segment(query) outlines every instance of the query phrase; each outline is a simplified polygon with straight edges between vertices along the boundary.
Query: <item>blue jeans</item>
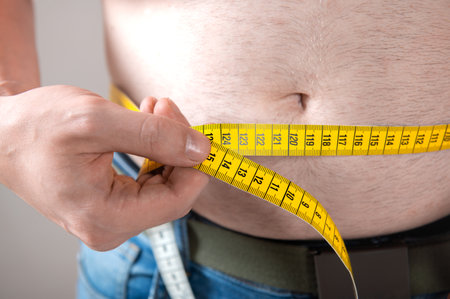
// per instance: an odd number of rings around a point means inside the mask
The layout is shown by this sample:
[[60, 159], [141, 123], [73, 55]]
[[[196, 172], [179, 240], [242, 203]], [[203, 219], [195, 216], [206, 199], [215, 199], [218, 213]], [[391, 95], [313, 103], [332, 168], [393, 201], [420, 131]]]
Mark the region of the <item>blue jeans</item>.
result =
[[[84, 299], [155, 298], [169, 298], [157, 268], [155, 260], [147, 238], [143, 234], [129, 240], [117, 248], [107, 252], [98, 252], [90, 249], [82, 243], [79, 255], [79, 276], [77, 290], [78, 290], [77, 299]], [[192, 289], [197, 299], [246, 298], [270, 299], [277, 298], [317, 298], [309, 294], [299, 294], [269, 286], [238, 279], [218, 271], [198, 264], [189, 260], [189, 246], [187, 232], [187, 220], [189, 215], [174, 222], [175, 233], [178, 245], [188, 273]], [[414, 299], [447, 299], [447, 292], [443, 293], [413, 296]]]
[[[158, 271], [148, 240], [145, 236], [140, 235], [131, 239], [114, 250], [106, 252], [96, 252], [82, 244], [79, 257], [78, 299], [131, 298], [169, 298]], [[216, 270], [197, 264], [189, 260], [189, 248], [186, 221], [188, 216], [174, 222], [176, 238], [189, 275], [189, 280], [196, 298], [259, 298], [263, 299], [284, 298], [316, 298], [307, 294], [297, 294], [283, 290], [234, 278]]]

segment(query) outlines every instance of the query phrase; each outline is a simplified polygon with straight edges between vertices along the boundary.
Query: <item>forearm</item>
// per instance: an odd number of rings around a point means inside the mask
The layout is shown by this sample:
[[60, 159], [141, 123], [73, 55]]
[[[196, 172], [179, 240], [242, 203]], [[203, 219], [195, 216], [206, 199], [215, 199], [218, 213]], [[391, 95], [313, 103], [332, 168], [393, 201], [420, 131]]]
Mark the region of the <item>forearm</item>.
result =
[[34, 24], [33, 9], [31, 0], [0, 0], [0, 95], [14, 95], [39, 86], [40, 84], [38, 63], [35, 43]]

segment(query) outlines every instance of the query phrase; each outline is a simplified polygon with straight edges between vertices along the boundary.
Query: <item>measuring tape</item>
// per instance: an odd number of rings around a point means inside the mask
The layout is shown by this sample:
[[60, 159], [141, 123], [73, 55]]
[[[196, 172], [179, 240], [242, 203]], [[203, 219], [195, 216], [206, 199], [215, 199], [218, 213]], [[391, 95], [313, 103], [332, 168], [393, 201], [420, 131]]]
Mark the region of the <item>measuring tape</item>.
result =
[[[358, 295], [348, 253], [343, 240], [335, 224], [325, 209], [313, 196], [291, 181], [275, 172], [244, 157], [241, 155], [264, 156], [330, 156], [353, 155], [382, 155], [420, 153], [450, 149], [450, 128], [447, 124], [431, 126], [356, 126], [257, 124], [210, 124], [192, 127], [207, 136], [211, 142], [211, 151], [207, 159], [194, 168], [278, 206], [297, 216], [313, 227], [330, 245], [346, 267], [351, 277], [356, 299]], [[135, 104], [117, 88], [111, 86], [111, 100], [131, 110], [139, 111]], [[146, 159], [140, 173], [147, 173], [162, 165]]]
[[151, 247], [157, 263], [158, 269], [165, 284], [165, 286], [172, 299], [194, 299], [194, 296], [185, 272], [180, 254], [177, 246], [173, 227], [171, 223], [166, 223], [144, 231], [150, 241]]

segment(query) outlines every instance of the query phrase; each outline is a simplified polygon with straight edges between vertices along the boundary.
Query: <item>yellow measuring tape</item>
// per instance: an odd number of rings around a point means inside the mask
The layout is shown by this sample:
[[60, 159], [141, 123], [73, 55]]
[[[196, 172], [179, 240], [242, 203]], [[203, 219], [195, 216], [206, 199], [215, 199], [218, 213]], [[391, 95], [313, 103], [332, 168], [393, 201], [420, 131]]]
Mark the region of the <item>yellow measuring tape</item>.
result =
[[[242, 155], [263, 156], [319, 156], [403, 154], [429, 152], [450, 149], [450, 125], [420, 126], [353, 126], [319, 125], [240, 124], [211, 124], [192, 127], [211, 139], [211, 151], [207, 159], [195, 168], [214, 177], [272, 203], [299, 217], [316, 229], [331, 246], [340, 258], [350, 274], [356, 295], [356, 287], [348, 253], [343, 240], [333, 221], [325, 209], [313, 196], [291, 181], [273, 171], [242, 156]], [[116, 87], [111, 86], [111, 101], [134, 111], [139, 111], [136, 105]], [[159, 165], [147, 159], [141, 169], [141, 173], [148, 173]]]

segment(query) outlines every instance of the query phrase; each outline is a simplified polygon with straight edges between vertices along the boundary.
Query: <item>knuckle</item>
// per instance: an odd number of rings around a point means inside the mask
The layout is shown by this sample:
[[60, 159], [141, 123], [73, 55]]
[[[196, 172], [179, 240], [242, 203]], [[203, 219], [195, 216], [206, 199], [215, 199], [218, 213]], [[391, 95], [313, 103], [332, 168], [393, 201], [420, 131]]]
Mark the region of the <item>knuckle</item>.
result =
[[98, 251], [102, 250], [105, 246], [104, 240], [98, 235], [100, 234], [90, 231], [84, 231], [80, 232], [78, 237], [79, 237], [81, 241], [89, 247], [93, 249]]
[[126, 240], [116, 240], [112, 238], [104, 238], [102, 235], [101, 237], [95, 236], [95, 237], [87, 239], [82, 242], [90, 248], [97, 251], [103, 251], [101, 252], [108, 251], [114, 249]]
[[178, 212], [177, 219], [182, 218], [187, 215], [190, 211], [192, 207], [190, 206], [188, 207], [180, 208]]
[[95, 250], [99, 250], [104, 247], [104, 235], [99, 233], [96, 227], [91, 223], [79, 220], [73, 218], [66, 219], [63, 226], [65, 230], [79, 238], [81, 241], [89, 247]]
[[186, 203], [186, 199], [182, 198], [177, 198], [177, 200], [178, 204], [174, 205], [177, 207], [174, 212], [175, 212], [175, 218], [177, 219], [181, 218], [185, 216], [189, 213], [192, 208], [192, 205]]
[[98, 112], [101, 110], [99, 101], [94, 99], [90, 98], [83, 97], [80, 103], [79, 107], [74, 113], [70, 115], [72, 120], [71, 123], [73, 130], [77, 133], [84, 135], [92, 135], [97, 130], [98, 120]]
[[63, 118], [63, 123], [64, 131], [66, 132], [65, 136], [69, 138], [82, 138], [82, 139], [95, 137], [98, 133], [99, 127], [100, 126], [99, 115], [103, 109], [104, 102], [95, 97], [91, 96], [81, 96], [77, 98], [76, 106], [66, 112]]

